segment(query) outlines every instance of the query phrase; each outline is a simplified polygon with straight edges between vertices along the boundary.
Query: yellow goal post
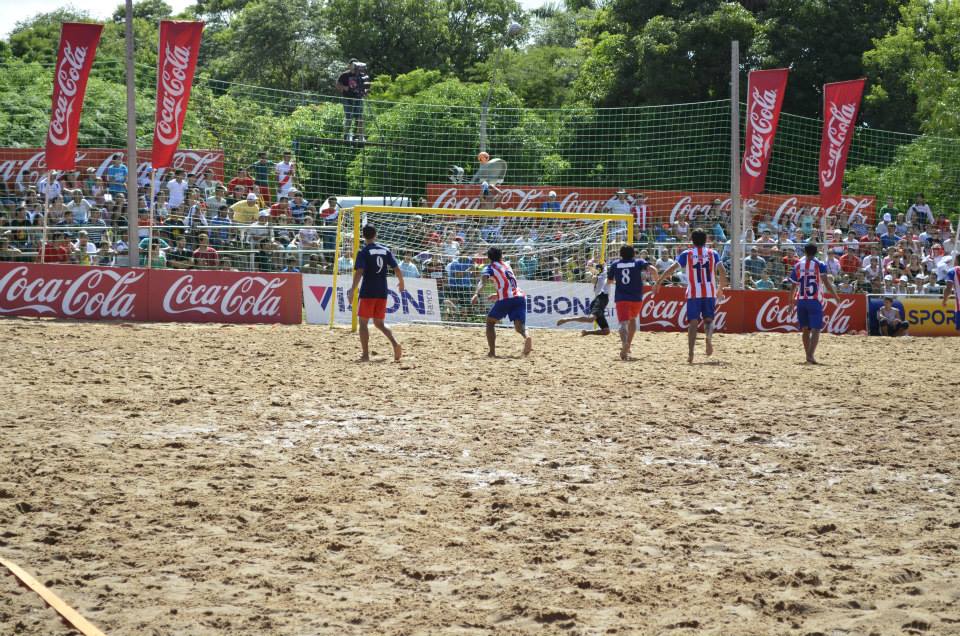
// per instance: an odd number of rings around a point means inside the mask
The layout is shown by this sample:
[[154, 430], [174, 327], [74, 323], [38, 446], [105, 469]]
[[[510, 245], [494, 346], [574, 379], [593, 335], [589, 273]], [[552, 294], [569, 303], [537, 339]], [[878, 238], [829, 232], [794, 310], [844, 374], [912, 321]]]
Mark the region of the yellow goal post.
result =
[[[378, 229], [378, 241], [388, 247], [407, 270], [421, 277], [437, 279], [444, 322], [454, 324], [477, 323], [481, 310], [467, 306], [466, 290], [472, 293], [487, 247], [499, 246], [519, 277], [548, 280], [587, 280], [587, 263], [604, 263], [611, 246], [625, 243], [632, 244], [634, 239], [634, 219], [626, 214], [486, 209], [481, 210], [371, 205], [359, 205], [341, 211], [338, 217], [333, 268], [333, 285], [348, 288], [350, 282], [339, 277], [353, 277], [353, 260], [362, 245], [361, 227], [371, 223]], [[357, 329], [358, 290], [354, 290], [351, 305], [351, 329]], [[334, 326], [334, 317], [331, 311], [330, 325]]]

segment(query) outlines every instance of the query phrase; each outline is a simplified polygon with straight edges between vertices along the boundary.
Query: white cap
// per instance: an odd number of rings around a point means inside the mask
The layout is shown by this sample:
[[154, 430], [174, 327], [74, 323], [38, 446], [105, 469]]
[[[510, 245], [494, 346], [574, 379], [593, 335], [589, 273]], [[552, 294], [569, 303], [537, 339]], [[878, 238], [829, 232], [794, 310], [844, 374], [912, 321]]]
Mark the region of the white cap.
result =
[[905, 275], [903, 275], [900, 277], [900, 281], [903, 282], [909, 282], [909, 277]]
[[556, 191], [550, 191], [548, 194], [548, 196], [556, 197], [557, 195]]
[[253, 193], [248, 193], [246, 199], [248, 201], [255, 201], [257, 200], [257, 196]]
[[270, 215], [270, 211], [268, 210], [261, 210], [259, 213], [259, 217], [269, 217]]
[[883, 221], [888, 223], [892, 221], [892, 217], [890, 213], [884, 213], [883, 217]]
[[884, 280], [887, 281], [891, 281], [893, 280], [893, 276], [889, 274], [888, 274], [884, 276]]

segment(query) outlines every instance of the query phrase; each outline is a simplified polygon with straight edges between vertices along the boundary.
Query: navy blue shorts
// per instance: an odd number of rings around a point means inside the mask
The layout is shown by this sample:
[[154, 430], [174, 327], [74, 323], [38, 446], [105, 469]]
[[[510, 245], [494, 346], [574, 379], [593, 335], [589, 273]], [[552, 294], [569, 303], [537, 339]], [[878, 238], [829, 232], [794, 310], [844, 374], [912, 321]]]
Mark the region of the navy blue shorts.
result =
[[823, 306], [819, 301], [813, 300], [797, 300], [797, 317], [800, 327], [815, 330], [821, 330], [823, 327]]
[[526, 297], [514, 297], [505, 299], [499, 300], [492, 306], [487, 317], [500, 321], [505, 317], [514, 322], [519, 321], [525, 324], [526, 312]]
[[344, 110], [345, 118], [349, 120], [356, 119], [363, 119], [363, 110], [364, 106], [362, 98], [346, 97], [344, 99]]
[[686, 300], [687, 323], [692, 323], [701, 319], [713, 319], [715, 315], [715, 298], [691, 298]]

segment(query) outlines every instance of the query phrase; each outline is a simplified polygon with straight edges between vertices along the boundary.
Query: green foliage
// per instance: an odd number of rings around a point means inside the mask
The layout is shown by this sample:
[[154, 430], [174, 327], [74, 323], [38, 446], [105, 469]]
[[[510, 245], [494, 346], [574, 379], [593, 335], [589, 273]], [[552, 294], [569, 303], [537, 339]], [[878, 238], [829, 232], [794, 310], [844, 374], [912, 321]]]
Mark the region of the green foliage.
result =
[[522, 99], [526, 106], [534, 108], [558, 108], [571, 101], [574, 82], [580, 73], [580, 68], [583, 62], [583, 52], [579, 49], [545, 45], [539, 45], [519, 51], [508, 50], [486, 62], [477, 65], [471, 75], [477, 81], [482, 82], [493, 76], [505, 84]]
[[416, 69], [411, 72], [399, 75], [395, 79], [387, 75], [378, 75], [372, 82], [370, 97], [374, 99], [389, 102], [399, 101], [404, 98], [414, 96], [443, 80], [443, 74], [437, 70]]

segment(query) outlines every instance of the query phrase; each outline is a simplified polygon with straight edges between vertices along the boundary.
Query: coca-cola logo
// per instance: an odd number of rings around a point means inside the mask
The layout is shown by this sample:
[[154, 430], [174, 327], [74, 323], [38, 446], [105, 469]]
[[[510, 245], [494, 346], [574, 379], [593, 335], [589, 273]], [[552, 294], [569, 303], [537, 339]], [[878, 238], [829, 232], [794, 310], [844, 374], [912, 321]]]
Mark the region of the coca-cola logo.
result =
[[266, 317], [279, 317], [282, 298], [274, 292], [284, 286], [286, 282], [283, 278], [253, 275], [240, 277], [231, 284], [196, 284], [194, 275], [188, 274], [180, 277], [170, 285], [163, 297], [162, 304], [163, 311], [169, 315], [196, 313], [203, 315]]
[[87, 269], [75, 278], [47, 278], [30, 275], [30, 269], [25, 265], [11, 268], [0, 280], [0, 313], [9, 314], [30, 311], [46, 314], [83, 318], [132, 319], [136, 300], [136, 292], [129, 288], [144, 277], [143, 271], [103, 269]]
[[829, 216], [840, 216], [847, 213], [847, 224], [852, 223], [857, 216], [866, 217], [866, 213], [874, 203], [874, 197], [843, 196], [837, 205], [824, 208], [818, 205], [803, 206], [795, 195], [784, 199], [777, 209], [772, 219], [778, 225], [788, 221], [799, 224], [802, 210], [805, 206], [812, 217], [824, 219]]
[[[651, 290], [644, 294], [644, 302], [641, 308], [640, 317], [640, 327], [651, 327], [655, 326], [685, 330], [689, 323], [686, 317], [686, 299], [668, 300], [664, 298], [657, 299]], [[726, 296], [717, 301], [714, 322], [714, 330], [721, 331], [725, 328], [727, 317], [727, 312], [721, 308], [731, 299]]]
[[751, 107], [749, 113], [750, 133], [744, 158], [744, 169], [751, 177], [759, 178], [772, 144], [773, 123], [778, 94], [778, 91], [771, 89], [761, 91], [755, 88], [752, 94]]
[[[779, 295], [773, 295], [762, 304], [756, 316], [755, 323], [757, 331], [766, 332], [778, 331], [783, 332], [793, 332], [799, 330], [796, 308], [791, 308], [786, 297]], [[842, 299], [838, 302], [834, 298], [825, 299], [824, 324], [823, 331], [833, 334], [843, 334], [849, 332], [852, 315], [849, 311], [856, 303], [850, 299]]]
[[824, 187], [831, 187], [836, 180], [838, 174], [843, 153], [853, 124], [857, 106], [853, 103], [838, 104], [833, 102], [830, 106], [827, 122], [827, 134], [828, 144], [826, 169], [821, 172], [821, 181]]
[[55, 74], [54, 101], [54, 107], [49, 128], [48, 137], [51, 143], [60, 146], [66, 145], [71, 140], [70, 121], [73, 111], [83, 67], [88, 51], [88, 47], [74, 47], [71, 42], [65, 41], [63, 47], [63, 56]]
[[178, 145], [181, 134], [180, 125], [185, 107], [185, 94], [189, 81], [187, 74], [192, 51], [190, 47], [180, 46], [171, 47], [168, 43], [165, 48], [164, 60], [161, 72], [159, 105], [156, 126], [156, 139], [162, 144], [168, 146]]

